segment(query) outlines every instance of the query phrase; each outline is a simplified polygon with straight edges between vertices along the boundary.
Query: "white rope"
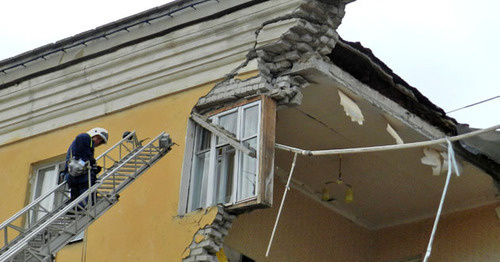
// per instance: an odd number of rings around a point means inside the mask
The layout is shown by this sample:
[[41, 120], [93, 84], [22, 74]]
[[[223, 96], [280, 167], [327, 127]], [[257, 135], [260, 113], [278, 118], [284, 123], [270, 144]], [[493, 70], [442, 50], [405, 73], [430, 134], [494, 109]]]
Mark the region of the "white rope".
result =
[[448, 169], [447, 176], [440, 203], [439, 206], [432, 231], [427, 248], [425, 256], [423, 262], [427, 262], [432, 250], [432, 246], [434, 238], [437, 228], [445, 198], [448, 189], [453, 167], [455, 170], [458, 177], [459, 175], [459, 169], [458, 169], [455, 157], [453, 148], [451, 143], [448, 139], [447, 141], [448, 145]]
[[[83, 243], [81, 255], [81, 262], [86, 262], [87, 260], [87, 246], [88, 232], [88, 228], [84, 230]], [[88, 187], [87, 191], [90, 190], [91, 186], [91, 169], [90, 162], [87, 162], [88, 178]], [[89, 191], [89, 197], [88, 195], [87, 203], [86, 207], [88, 215], [90, 215], [90, 211], [91, 195]]]
[[294, 156], [292, 165], [288, 179], [284, 192], [284, 193], [279, 210], [277, 216], [273, 230], [271, 236], [266, 253], [266, 257], [268, 257], [270, 250], [271, 246], [275, 233], [278, 223], [282, 210], [287, 193], [290, 189], [290, 184], [292, 176], [295, 166], [297, 157], [297, 153], [295, 153]]
[[432, 145], [439, 144], [449, 141], [456, 141], [488, 132], [495, 130], [500, 128], [500, 124], [492, 127], [475, 131], [468, 133], [447, 138], [444, 138], [427, 141], [411, 143], [391, 145], [369, 147], [355, 148], [341, 149], [321, 150], [305, 150], [284, 145], [279, 144], [275, 144], [275, 148], [300, 154], [310, 156], [329, 155], [344, 154], [361, 153], [383, 151], [411, 148], [428, 146]]
[[444, 202], [444, 201], [448, 188], [452, 170], [454, 167], [458, 177], [460, 175], [451, 141], [456, 141], [499, 129], [500, 125], [496, 125], [489, 128], [479, 130], [460, 135], [427, 141], [403, 144], [381, 146], [345, 149], [319, 150], [314, 151], [301, 149], [275, 143], [275, 148], [295, 153], [294, 154], [294, 158], [288, 180], [273, 230], [265, 257], [268, 257], [270, 249], [281, 213], [286, 196], [287, 190], [290, 190], [289, 186], [296, 161], [297, 154], [307, 155], [307, 156], [330, 155], [340, 154], [363, 153], [370, 152], [394, 150], [427, 146], [444, 143], [445, 141], [448, 145], [448, 170], [446, 182], [443, 191], [440, 203], [428, 245], [424, 261], [427, 262], [432, 250], [432, 245]]

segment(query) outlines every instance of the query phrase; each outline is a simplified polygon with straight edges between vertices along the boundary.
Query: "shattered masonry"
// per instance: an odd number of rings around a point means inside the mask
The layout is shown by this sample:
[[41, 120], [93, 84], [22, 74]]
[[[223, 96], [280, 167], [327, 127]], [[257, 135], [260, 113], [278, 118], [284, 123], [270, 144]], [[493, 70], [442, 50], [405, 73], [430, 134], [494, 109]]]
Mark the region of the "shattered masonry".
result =
[[212, 224], [208, 225], [196, 233], [190, 246], [189, 247], [190, 251], [189, 256], [183, 259], [183, 262], [197, 262], [206, 261], [215, 262], [217, 261], [216, 254], [222, 247], [224, 238], [227, 234], [236, 216], [226, 212], [222, 206], [218, 206], [218, 212]]
[[[229, 103], [233, 103], [239, 100], [263, 94], [273, 98], [280, 106], [289, 106], [300, 105], [303, 97], [301, 90], [310, 83], [300, 75], [289, 74], [295, 63], [307, 60], [312, 57], [329, 61], [329, 55], [339, 39], [336, 29], [345, 13], [345, 5], [351, 0], [309, 1], [303, 0], [300, 7], [291, 14], [285, 17], [276, 18], [263, 24], [261, 28], [256, 32], [256, 39], [260, 31], [267, 25], [285, 20], [294, 20], [295, 24], [276, 42], [256, 47], [247, 54], [247, 59], [242, 66], [246, 66], [249, 61], [256, 59], [258, 64], [259, 75], [245, 80], [236, 79], [234, 71], [229, 74], [227, 79], [219, 83], [205, 96], [199, 99], [195, 107], [197, 111], [201, 113], [221, 107]], [[219, 206], [217, 216], [214, 222], [196, 233], [191, 244], [189, 257], [183, 258], [183, 262], [200, 261], [217, 261], [216, 254], [222, 246], [224, 238], [236, 217], [226, 212], [223, 207]]]
[[[291, 14], [286, 16], [273, 19], [263, 24], [261, 28], [256, 32], [256, 39], [260, 31], [268, 25], [286, 20], [294, 20], [294, 24], [288, 31], [284, 33], [278, 41], [255, 48], [248, 53], [245, 65], [251, 60], [256, 59], [259, 71], [259, 75], [253, 78], [242, 80], [233, 78], [235, 73], [229, 74], [229, 78], [219, 83], [205, 96], [200, 99], [195, 107], [200, 113], [246, 98], [262, 94], [266, 95], [277, 101], [279, 105], [293, 106], [301, 104], [302, 98], [301, 89], [307, 87], [308, 81], [299, 75], [288, 74], [296, 62], [305, 61], [312, 57], [328, 61], [328, 56], [337, 43], [339, 37], [336, 31], [345, 13], [345, 6], [350, 0], [339, 1], [309, 1], [303, 0], [300, 7]], [[256, 40], [255, 47], [258, 44]]]

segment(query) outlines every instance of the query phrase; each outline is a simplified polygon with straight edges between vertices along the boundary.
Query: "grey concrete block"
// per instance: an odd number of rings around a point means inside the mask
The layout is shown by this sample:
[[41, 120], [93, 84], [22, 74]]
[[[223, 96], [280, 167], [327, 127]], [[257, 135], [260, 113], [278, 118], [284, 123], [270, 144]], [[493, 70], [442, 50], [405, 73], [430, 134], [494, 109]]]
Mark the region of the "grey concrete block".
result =
[[301, 36], [301, 41], [309, 43], [313, 42], [313, 37], [309, 34], [304, 34], [302, 35]]
[[308, 31], [309, 33], [313, 34], [317, 34], [319, 33], [321, 28], [318, 26], [309, 22], [305, 22], [304, 29]]
[[195, 257], [194, 256], [190, 256], [188, 257], [183, 259], [182, 262], [195, 262]]
[[217, 261], [216, 257], [215, 257], [212, 255], [199, 255], [201, 256], [196, 256], [194, 261], [197, 262], [215, 262]]
[[289, 31], [283, 34], [283, 36], [284, 38], [295, 42], [300, 40], [300, 35], [291, 31]]
[[300, 57], [300, 55], [298, 51], [296, 50], [292, 50], [294, 51], [288, 52], [285, 54], [285, 58], [288, 60], [298, 60]]
[[190, 257], [193, 257], [199, 255], [207, 254], [207, 253], [206, 249], [199, 247], [197, 248], [191, 249], [190, 252]]
[[305, 43], [298, 43], [297, 46], [297, 50], [301, 51], [302, 52], [309, 52], [314, 50], [314, 48], [309, 45]]

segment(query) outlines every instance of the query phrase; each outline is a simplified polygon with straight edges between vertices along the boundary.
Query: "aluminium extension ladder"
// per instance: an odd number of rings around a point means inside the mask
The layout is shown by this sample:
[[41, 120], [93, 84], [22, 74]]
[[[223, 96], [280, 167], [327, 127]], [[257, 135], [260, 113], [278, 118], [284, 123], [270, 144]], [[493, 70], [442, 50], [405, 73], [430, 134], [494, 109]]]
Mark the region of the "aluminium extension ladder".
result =
[[[54, 261], [55, 254], [115, 204], [119, 198], [119, 194], [130, 184], [161, 158], [169, 152], [173, 144], [168, 134], [162, 133], [148, 143], [143, 146], [142, 141], [138, 141], [134, 131], [129, 134], [116, 144], [96, 159], [102, 165], [103, 173], [92, 187], [73, 201], [69, 203], [69, 196], [66, 183], [62, 183], [50, 191], [42, 195], [5, 222], [0, 225], [0, 262], [15, 261]], [[54, 208], [50, 210], [44, 207], [42, 201], [55, 200]], [[93, 204], [81, 209], [81, 201], [91, 200]]]

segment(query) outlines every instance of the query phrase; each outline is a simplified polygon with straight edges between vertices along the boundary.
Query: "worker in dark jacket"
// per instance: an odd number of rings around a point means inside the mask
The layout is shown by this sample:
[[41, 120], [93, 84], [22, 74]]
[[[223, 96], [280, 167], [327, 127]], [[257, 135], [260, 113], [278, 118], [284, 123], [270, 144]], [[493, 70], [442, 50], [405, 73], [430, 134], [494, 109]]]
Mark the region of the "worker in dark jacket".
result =
[[[65, 178], [71, 190], [71, 202], [87, 190], [90, 186], [95, 184], [97, 179], [97, 174], [101, 171], [101, 167], [97, 166], [94, 156], [94, 149], [99, 146], [108, 142], [108, 133], [106, 129], [97, 127], [90, 130], [86, 133], [82, 133], [77, 136], [71, 144], [67, 151], [65, 173]], [[90, 184], [89, 181], [89, 176], [90, 178]]]

